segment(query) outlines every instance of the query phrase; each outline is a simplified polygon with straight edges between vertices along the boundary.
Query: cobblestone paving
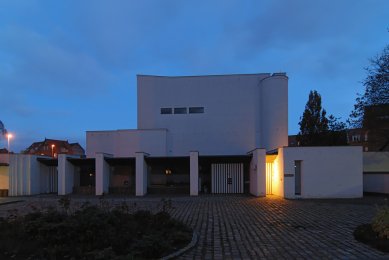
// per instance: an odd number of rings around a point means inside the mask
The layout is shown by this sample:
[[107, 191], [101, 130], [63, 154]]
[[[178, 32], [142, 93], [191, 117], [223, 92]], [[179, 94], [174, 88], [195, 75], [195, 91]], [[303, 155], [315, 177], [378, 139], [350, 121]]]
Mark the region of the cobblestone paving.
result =
[[[384, 203], [382, 199], [342, 200], [286, 200], [276, 197], [256, 198], [248, 196], [202, 196], [198, 197], [171, 197], [172, 206], [169, 210], [174, 217], [181, 220], [193, 228], [199, 235], [197, 246], [179, 258], [184, 259], [346, 259], [389, 259], [389, 255], [378, 251], [356, 241], [352, 234], [355, 227], [360, 224], [370, 222], [375, 212], [375, 202]], [[16, 209], [20, 213], [28, 211], [35, 207], [46, 207], [50, 205], [57, 205], [58, 197], [53, 196], [22, 198], [26, 201], [12, 204], [0, 205], [0, 216], [6, 216]], [[125, 201], [134, 209], [149, 209], [155, 211], [161, 208], [163, 204], [159, 197], [129, 198], [108, 197], [106, 200], [111, 204], [118, 204]], [[87, 200], [93, 203], [102, 203], [98, 198], [72, 197], [72, 204], [78, 206]]]

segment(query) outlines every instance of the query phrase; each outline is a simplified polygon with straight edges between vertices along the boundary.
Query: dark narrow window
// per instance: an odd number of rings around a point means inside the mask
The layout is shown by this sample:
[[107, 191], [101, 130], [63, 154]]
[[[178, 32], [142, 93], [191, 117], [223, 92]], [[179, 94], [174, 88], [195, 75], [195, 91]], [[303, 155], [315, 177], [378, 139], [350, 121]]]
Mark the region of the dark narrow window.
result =
[[204, 107], [189, 107], [189, 113], [192, 114], [200, 113], [204, 113]]
[[300, 160], [296, 160], [294, 164], [295, 172], [295, 195], [301, 195], [301, 163], [302, 161]]
[[172, 108], [161, 108], [161, 112], [160, 110], [161, 114], [172, 114]]
[[177, 108], [174, 108], [174, 114], [187, 114], [187, 108], [185, 107], [181, 107]]

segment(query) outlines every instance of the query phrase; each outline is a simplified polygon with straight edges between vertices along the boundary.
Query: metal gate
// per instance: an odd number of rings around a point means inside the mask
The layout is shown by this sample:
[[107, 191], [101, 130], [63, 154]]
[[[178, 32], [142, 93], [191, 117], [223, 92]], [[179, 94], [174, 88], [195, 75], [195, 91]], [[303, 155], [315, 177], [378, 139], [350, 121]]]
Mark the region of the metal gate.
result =
[[211, 164], [212, 186], [212, 193], [244, 193], [244, 170], [243, 163], [225, 163], [223, 164]]
[[57, 193], [58, 191], [58, 176], [57, 167], [48, 167], [49, 171], [48, 172], [48, 183], [47, 192], [50, 193]]

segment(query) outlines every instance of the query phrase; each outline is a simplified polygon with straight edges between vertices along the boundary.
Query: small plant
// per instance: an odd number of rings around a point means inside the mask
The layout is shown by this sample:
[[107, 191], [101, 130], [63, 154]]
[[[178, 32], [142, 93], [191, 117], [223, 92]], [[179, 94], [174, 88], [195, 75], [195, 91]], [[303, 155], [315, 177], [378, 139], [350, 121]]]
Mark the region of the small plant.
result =
[[129, 212], [129, 207], [127, 203], [125, 202], [127, 201], [123, 201], [119, 204], [121, 205], [116, 206], [116, 209], [123, 213], [129, 214], [130, 210]]
[[106, 200], [104, 192], [99, 198], [99, 204], [101, 209], [106, 211], [108, 212], [110, 210], [111, 206], [109, 201], [107, 200]]
[[380, 238], [389, 239], [389, 208], [388, 206], [384, 206], [384, 207], [378, 209], [376, 216], [373, 218], [372, 225], [373, 230], [377, 233]]
[[167, 199], [167, 200], [164, 198], [161, 199], [162, 207], [162, 212], [166, 212], [171, 209], [173, 209], [172, 203], [171, 199]]
[[58, 203], [60, 207], [62, 207], [63, 210], [67, 213], [68, 213], [70, 208], [71, 200], [68, 196], [63, 196], [62, 198], [58, 200]]
[[29, 203], [28, 206], [33, 212], [38, 212], [39, 210], [39, 208], [33, 203]]
[[14, 208], [16, 209], [11, 209], [7, 211], [8, 215], [7, 218], [10, 220], [16, 219], [17, 218], [19, 214], [18, 213], [18, 209]]
[[86, 201], [82, 203], [80, 207], [82, 209], [92, 206], [90, 205], [92, 204], [88, 201]]

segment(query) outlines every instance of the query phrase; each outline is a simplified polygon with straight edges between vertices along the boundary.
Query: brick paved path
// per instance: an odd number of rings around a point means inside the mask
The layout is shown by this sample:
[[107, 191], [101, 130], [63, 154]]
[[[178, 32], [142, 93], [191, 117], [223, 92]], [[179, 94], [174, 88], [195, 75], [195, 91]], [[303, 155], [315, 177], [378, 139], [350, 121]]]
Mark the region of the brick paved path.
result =
[[[171, 199], [173, 208], [169, 209], [172, 215], [186, 223], [199, 233], [199, 241], [195, 248], [183, 255], [181, 259], [324, 259], [389, 259], [389, 255], [380, 252], [354, 240], [352, 233], [357, 225], [370, 222], [375, 210], [374, 202], [363, 200], [286, 200], [275, 197], [257, 198], [246, 196], [202, 196], [194, 198], [182, 197], [175, 197]], [[9, 210], [16, 208], [22, 212], [30, 209], [32, 204], [45, 206], [56, 204], [58, 197], [28, 197], [25, 202], [14, 204], [0, 205], [0, 217], [9, 214]], [[156, 197], [136, 198], [107, 198], [114, 204], [125, 201], [137, 209], [150, 209], [155, 211], [162, 206], [161, 199]], [[80, 205], [85, 198], [72, 197], [72, 203]], [[99, 203], [99, 200], [93, 197], [87, 199], [94, 203]]]

